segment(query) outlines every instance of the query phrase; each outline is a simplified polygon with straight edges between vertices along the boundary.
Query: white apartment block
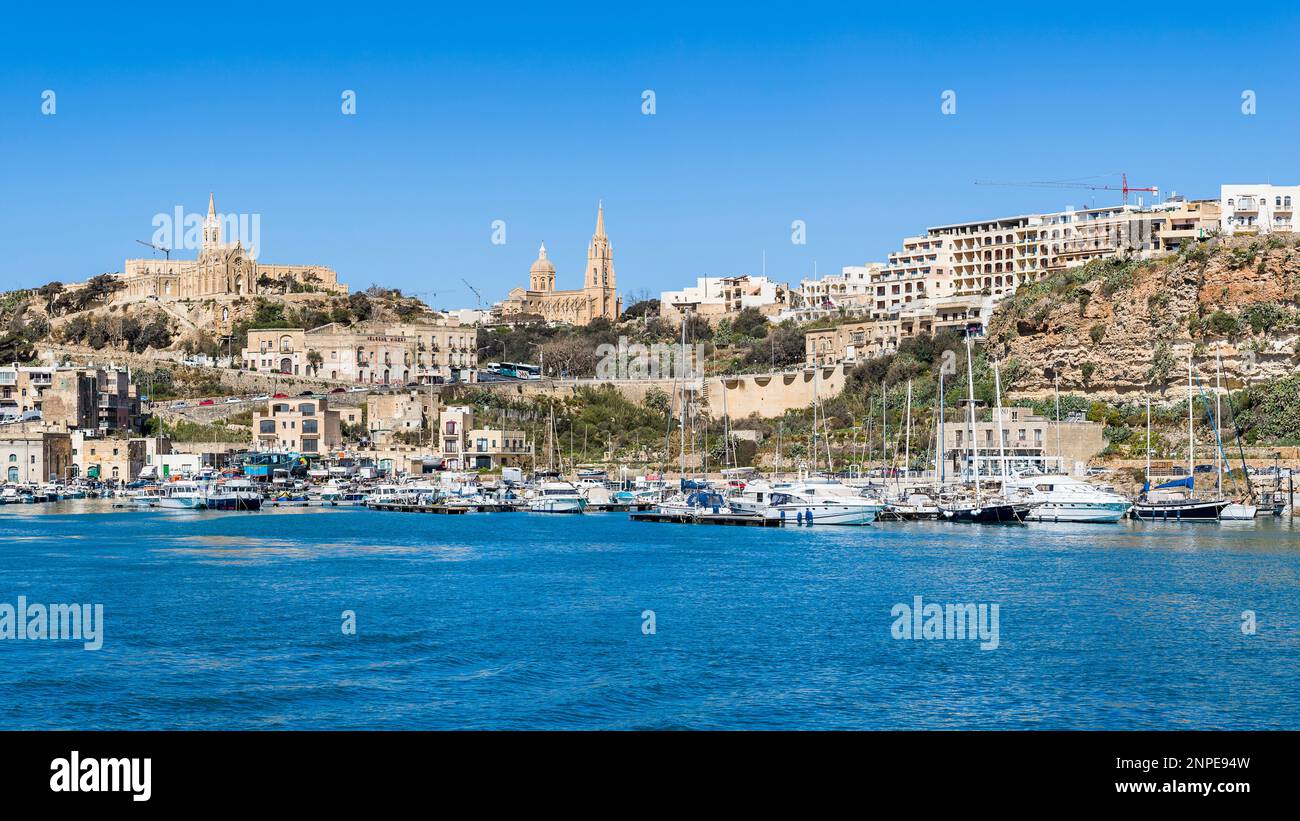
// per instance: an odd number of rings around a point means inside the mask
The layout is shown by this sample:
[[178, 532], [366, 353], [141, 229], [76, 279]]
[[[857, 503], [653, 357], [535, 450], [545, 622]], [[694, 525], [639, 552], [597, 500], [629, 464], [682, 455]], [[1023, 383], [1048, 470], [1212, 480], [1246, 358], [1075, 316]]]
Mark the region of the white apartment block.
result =
[[712, 322], [731, 316], [747, 308], [755, 308], [769, 317], [774, 316], [790, 305], [791, 292], [788, 285], [771, 280], [765, 276], [741, 275], [729, 277], [699, 277], [695, 285], [676, 291], [660, 292], [660, 315], [665, 319], [679, 322], [682, 310], [688, 310]]
[[1174, 250], [1189, 241], [1204, 239], [1219, 229], [1219, 204], [1214, 201], [1186, 201], [1176, 196], [1155, 206], [1121, 205], [973, 221], [930, 228], [925, 235], [906, 238], [901, 250], [890, 253], [886, 265], [867, 274], [870, 303], [861, 321], [810, 333], [806, 339], [808, 363], [830, 364], [839, 361], [853, 361], [894, 350], [901, 339], [951, 328], [972, 336], [981, 336], [997, 302], [1052, 271], [1077, 266], [1092, 260], [1121, 255], [1139, 259]]
[[1258, 185], [1221, 185], [1220, 209], [1223, 233], [1241, 235], [1280, 232], [1290, 233], [1295, 230], [1293, 206], [1300, 201], [1300, 186], [1278, 186], [1262, 184]]

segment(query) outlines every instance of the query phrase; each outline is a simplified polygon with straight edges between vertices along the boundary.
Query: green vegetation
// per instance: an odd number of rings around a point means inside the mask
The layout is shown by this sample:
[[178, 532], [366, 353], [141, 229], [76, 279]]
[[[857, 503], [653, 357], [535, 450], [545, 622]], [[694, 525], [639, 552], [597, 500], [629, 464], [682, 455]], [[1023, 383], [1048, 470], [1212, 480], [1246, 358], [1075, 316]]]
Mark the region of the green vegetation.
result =
[[160, 311], [152, 311], [139, 318], [126, 312], [105, 316], [86, 313], [75, 315], [62, 326], [60, 336], [62, 341], [69, 344], [84, 344], [98, 351], [106, 347], [121, 348], [138, 353], [150, 348], [161, 349], [169, 347], [173, 342], [170, 319]]

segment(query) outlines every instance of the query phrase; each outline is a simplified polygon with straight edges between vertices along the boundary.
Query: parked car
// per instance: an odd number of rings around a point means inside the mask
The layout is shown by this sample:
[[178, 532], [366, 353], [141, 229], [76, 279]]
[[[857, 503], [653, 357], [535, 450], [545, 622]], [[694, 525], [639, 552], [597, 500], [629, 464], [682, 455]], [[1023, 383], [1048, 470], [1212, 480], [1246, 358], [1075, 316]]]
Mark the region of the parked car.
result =
[[276, 399], [280, 399], [289, 398], [287, 394], [276, 392], [272, 398]]
[[342, 387], [336, 387], [332, 389], [331, 388], [330, 393], [333, 394], [345, 393], [346, 389]]
[[170, 408], [177, 409], [183, 409], [188, 407], [188, 403], [184, 401], [180, 401], [172, 404]]
[[204, 399], [199, 402], [199, 406], [211, 406], [215, 404], [215, 400], [211, 399]]
[[347, 389], [347, 392], [352, 393], [357, 393], [366, 392], [369, 388], [362, 386], [355, 386]]
[[227, 397], [225, 401], [227, 403], [238, 403], [244, 401], [239, 397], [231, 396], [233, 397]]
[[270, 399], [270, 395], [263, 394], [256, 396], [252, 397], [250, 401], [266, 401]]

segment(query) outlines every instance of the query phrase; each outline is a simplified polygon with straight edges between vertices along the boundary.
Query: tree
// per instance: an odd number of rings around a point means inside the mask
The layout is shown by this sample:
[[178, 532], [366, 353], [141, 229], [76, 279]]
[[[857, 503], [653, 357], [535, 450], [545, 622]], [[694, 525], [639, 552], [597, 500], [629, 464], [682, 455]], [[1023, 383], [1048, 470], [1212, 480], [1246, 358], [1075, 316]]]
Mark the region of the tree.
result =
[[37, 289], [37, 294], [44, 299], [47, 313], [53, 313], [53, 305], [57, 297], [64, 292], [64, 287], [62, 283], [58, 281], [53, 281], [44, 285]]
[[317, 350], [311, 348], [308, 352], [307, 357], [308, 363], [314, 374], [318, 375], [323, 362], [323, 355]]

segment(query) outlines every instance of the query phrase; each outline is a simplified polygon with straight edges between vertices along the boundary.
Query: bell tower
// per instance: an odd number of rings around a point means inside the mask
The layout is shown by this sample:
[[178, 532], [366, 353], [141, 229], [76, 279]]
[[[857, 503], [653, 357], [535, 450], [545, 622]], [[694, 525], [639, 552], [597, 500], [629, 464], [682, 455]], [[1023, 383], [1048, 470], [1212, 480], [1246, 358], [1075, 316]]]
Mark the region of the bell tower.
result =
[[605, 232], [603, 206], [603, 200], [599, 205], [595, 231], [588, 249], [587, 261], [584, 288], [615, 289], [615, 273], [612, 258], [612, 247]]

